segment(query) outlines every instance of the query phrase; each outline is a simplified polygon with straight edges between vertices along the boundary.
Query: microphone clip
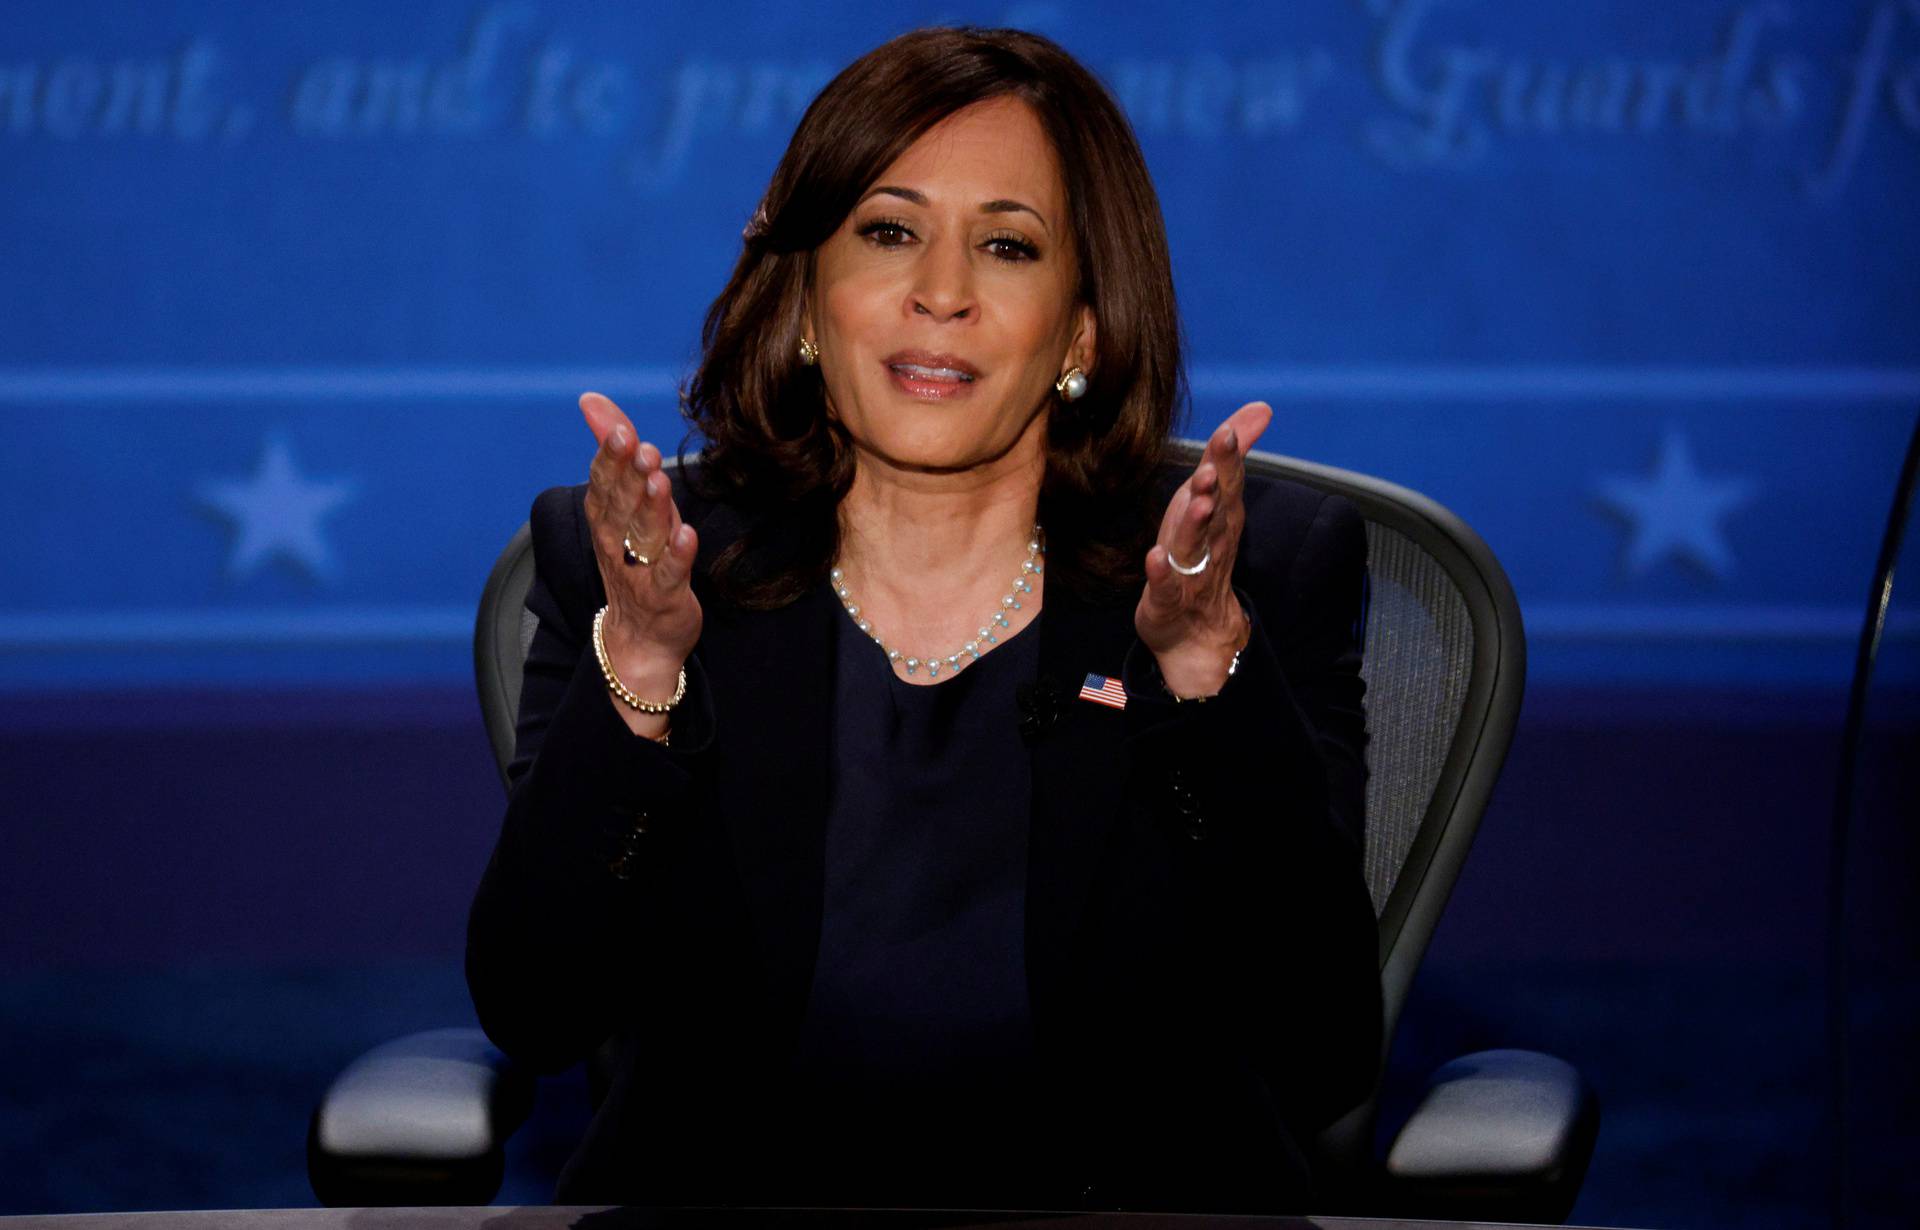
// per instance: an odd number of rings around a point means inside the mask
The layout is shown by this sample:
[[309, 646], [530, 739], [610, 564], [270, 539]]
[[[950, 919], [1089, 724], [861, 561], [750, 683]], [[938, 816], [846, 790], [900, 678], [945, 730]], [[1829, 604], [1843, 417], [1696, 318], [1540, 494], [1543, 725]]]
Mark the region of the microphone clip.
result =
[[1019, 730], [1021, 738], [1030, 748], [1064, 716], [1073, 694], [1063, 683], [1049, 676], [1042, 676], [1032, 684], [1023, 684], [1016, 688], [1016, 703], [1020, 711]]

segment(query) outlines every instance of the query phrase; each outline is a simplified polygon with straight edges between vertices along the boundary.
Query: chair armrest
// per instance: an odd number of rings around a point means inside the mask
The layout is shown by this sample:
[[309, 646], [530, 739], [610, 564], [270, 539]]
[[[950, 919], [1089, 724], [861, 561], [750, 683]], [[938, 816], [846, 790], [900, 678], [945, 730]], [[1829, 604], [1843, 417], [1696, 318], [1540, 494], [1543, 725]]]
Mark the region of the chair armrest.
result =
[[346, 1068], [327, 1090], [313, 1116], [307, 1141], [310, 1184], [323, 1205], [348, 1207], [488, 1203], [497, 1192], [504, 1173], [504, 1141], [525, 1118], [532, 1104], [533, 1082], [475, 1029], [444, 1029], [410, 1035], [372, 1049]]
[[1577, 1070], [1554, 1056], [1523, 1050], [1489, 1050], [1460, 1057], [1436, 1070], [1419, 1105], [1398, 1133], [1388, 1153], [1386, 1168], [1397, 1208], [1428, 1218], [1561, 1223], [1569, 1216], [1594, 1148], [1600, 1115], [1597, 1100]]

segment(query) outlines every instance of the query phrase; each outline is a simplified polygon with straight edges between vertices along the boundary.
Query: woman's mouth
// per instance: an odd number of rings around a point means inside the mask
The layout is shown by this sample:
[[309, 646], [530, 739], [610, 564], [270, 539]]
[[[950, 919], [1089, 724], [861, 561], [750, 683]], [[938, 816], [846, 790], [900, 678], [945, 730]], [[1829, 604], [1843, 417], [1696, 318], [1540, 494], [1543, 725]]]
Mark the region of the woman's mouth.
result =
[[890, 356], [886, 365], [897, 387], [912, 396], [926, 400], [942, 400], [964, 395], [978, 378], [979, 372], [970, 364], [951, 356], [941, 355], [901, 355]]

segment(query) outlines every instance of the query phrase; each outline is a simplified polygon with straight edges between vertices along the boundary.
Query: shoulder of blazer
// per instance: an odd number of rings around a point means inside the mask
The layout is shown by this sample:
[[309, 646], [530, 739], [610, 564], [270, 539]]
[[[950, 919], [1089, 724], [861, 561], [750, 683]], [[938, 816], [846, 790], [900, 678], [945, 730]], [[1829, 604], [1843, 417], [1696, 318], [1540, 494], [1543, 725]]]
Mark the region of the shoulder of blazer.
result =
[[1358, 559], [1364, 562], [1366, 550], [1364, 520], [1353, 504], [1342, 496], [1288, 480], [1250, 475], [1245, 493], [1246, 522], [1240, 558], [1250, 577], [1266, 578], [1293, 586], [1311, 586], [1331, 567]]

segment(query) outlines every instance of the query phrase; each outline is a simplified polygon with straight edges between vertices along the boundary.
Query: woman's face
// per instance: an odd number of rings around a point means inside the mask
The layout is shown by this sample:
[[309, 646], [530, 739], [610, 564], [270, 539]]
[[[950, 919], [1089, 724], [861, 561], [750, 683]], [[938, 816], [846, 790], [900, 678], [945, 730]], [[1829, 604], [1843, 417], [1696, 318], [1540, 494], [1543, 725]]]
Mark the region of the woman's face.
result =
[[1029, 105], [1005, 96], [965, 107], [929, 130], [881, 174], [838, 229], [816, 252], [815, 282], [804, 326], [818, 346], [829, 408], [849, 432], [864, 463], [872, 461], [904, 470], [944, 471], [1039, 462], [1054, 383], [1069, 366], [1092, 367], [1094, 324], [1091, 310], [1075, 302], [1078, 274], [1064, 183], [1055, 152]]

